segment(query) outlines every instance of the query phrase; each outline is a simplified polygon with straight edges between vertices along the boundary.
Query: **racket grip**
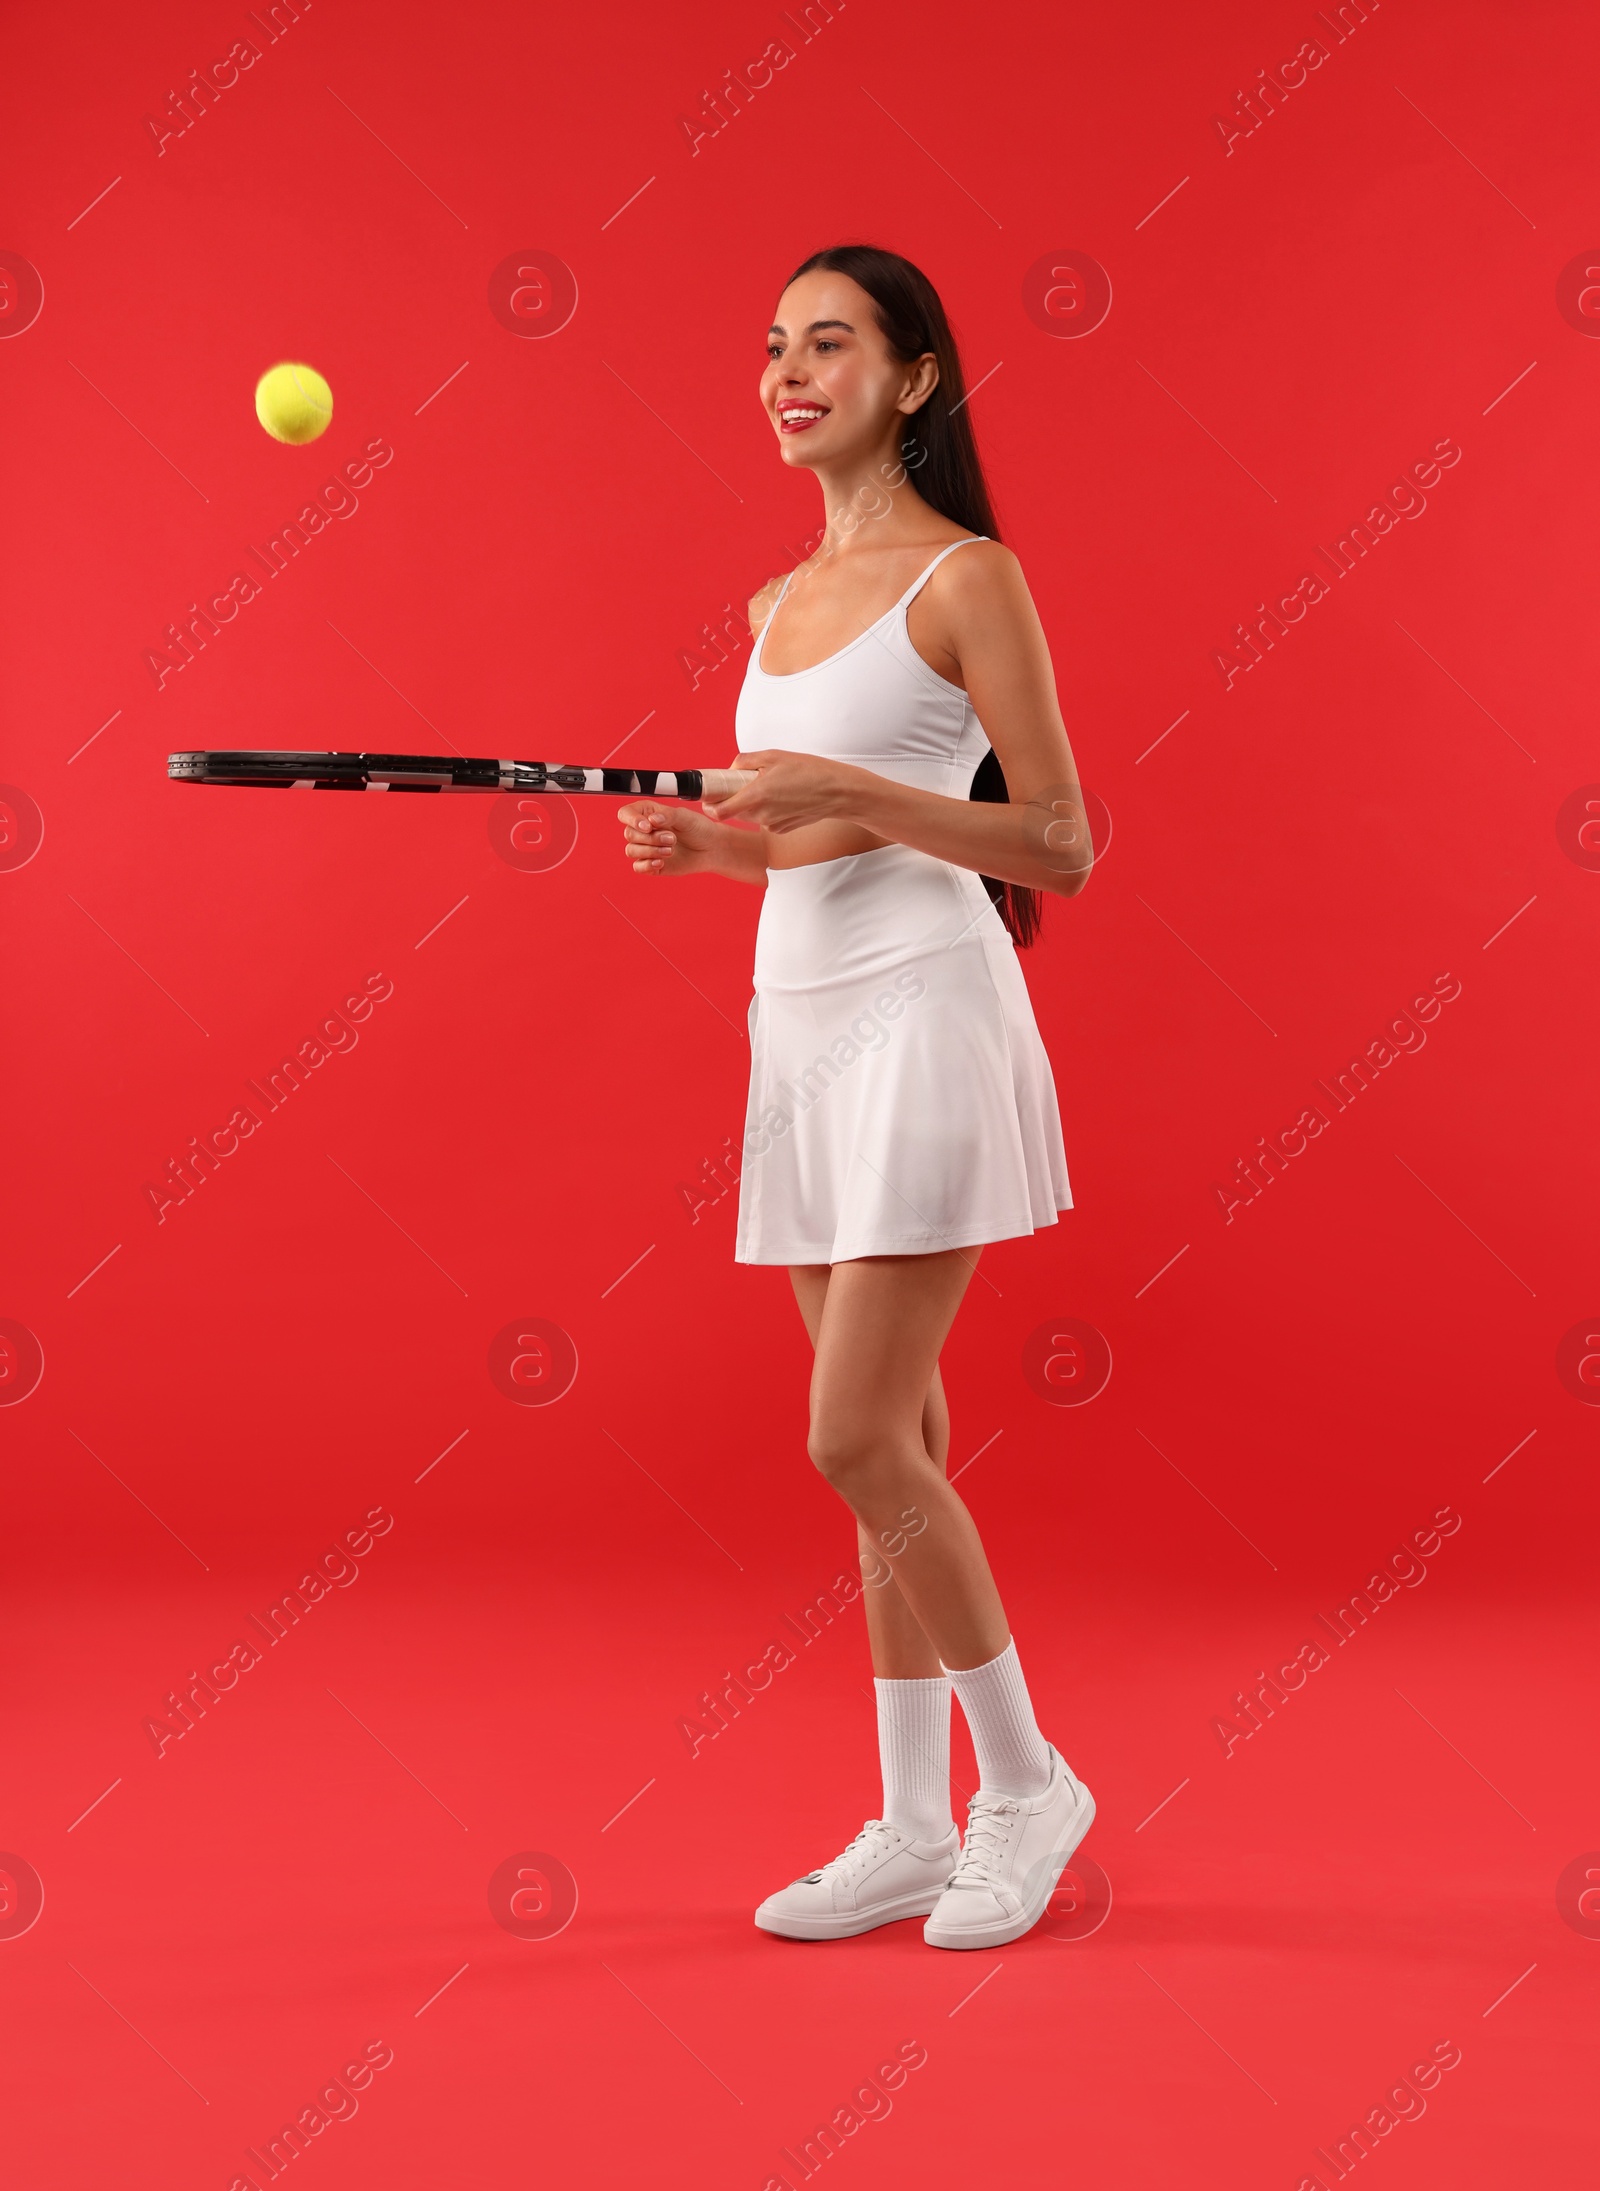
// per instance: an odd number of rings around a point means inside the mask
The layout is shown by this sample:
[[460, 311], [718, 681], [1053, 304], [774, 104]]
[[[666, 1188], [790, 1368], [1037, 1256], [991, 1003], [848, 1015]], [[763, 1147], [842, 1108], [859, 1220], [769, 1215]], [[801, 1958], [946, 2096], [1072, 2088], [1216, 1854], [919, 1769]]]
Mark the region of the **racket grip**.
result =
[[701, 772], [702, 798], [720, 798], [729, 796], [757, 782], [757, 772], [725, 769], [708, 769]]

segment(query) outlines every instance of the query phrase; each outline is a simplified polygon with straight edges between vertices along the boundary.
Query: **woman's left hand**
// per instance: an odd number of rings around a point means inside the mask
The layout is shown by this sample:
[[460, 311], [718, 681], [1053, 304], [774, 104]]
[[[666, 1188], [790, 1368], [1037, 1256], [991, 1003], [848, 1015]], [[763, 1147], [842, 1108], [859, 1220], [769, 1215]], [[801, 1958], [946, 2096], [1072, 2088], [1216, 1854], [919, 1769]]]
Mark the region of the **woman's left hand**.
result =
[[734, 766], [755, 773], [758, 781], [725, 798], [702, 801], [705, 810], [720, 821], [743, 820], [780, 835], [819, 821], [850, 817], [852, 784], [867, 773], [850, 765], [808, 755], [773, 750], [739, 753]]

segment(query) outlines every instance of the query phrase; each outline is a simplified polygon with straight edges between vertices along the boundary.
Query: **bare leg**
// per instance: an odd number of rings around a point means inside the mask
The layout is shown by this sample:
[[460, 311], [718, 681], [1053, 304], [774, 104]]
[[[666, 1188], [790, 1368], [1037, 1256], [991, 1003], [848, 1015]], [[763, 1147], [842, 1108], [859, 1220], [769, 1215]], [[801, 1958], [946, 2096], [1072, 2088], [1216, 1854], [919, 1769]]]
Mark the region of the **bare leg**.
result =
[[[945, 1474], [949, 1430], [938, 1375], [939, 1355], [976, 1261], [969, 1251], [866, 1259], [790, 1272], [814, 1346], [809, 1447], [811, 1458], [856, 1516], [875, 1669], [885, 1806], [835, 1862], [767, 1898], [755, 1915], [759, 1927], [795, 1938], [840, 1938], [930, 1910], [923, 1938], [938, 1948], [989, 1948], [1022, 1936], [1041, 1916], [1059, 1872], [1094, 1816], [1093, 1798], [1039, 1731], [1001, 1604], [973, 1520]], [[956, 1830], [949, 1821], [947, 1719], [953, 1689], [972, 1734], [980, 1778], [956, 1870], [947, 1870]], [[884, 1566], [892, 1579], [870, 1588]]]
[[[858, 1522], [858, 1551], [864, 1586], [864, 1605], [873, 1673], [883, 1679], [936, 1679], [942, 1672], [938, 1653], [920, 1626], [895, 1581], [893, 1564], [876, 1548], [865, 1529]], [[923, 1447], [932, 1465], [943, 1475], [947, 1469], [950, 1434], [949, 1414], [937, 1362], [923, 1404], [920, 1427]], [[830, 1276], [830, 1266], [791, 1266], [791, 1282], [814, 1349], [817, 1343]]]
[[[882, 1644], [893, 1663], [878, 1664], [879, 1629], [873, 1628], [874, 1664], [885, 1678], [910, 1678], [986, 1664], [1006, 1649], [1010, 1630], [974, 1523], [943, 1472], [947, 1435], [942, 1402], [932, 1425], [926, 1423], [941, 1349], [976, 1262], [975, 1249], [922, 1255], [865, 1258], [794, 1276], [803, 1312], [821, 1302], [814, 1329], [810, 1448], [813, 1461], [851, 1507], [873, 1561], [890, 1560], [900, 1607], [883, 1615]], [[945, 1447], [936, 1461], [926, 1433], [930, 1427]], [[912, 1628], [901, 1626], [900, 1608], [911, 1616]]]

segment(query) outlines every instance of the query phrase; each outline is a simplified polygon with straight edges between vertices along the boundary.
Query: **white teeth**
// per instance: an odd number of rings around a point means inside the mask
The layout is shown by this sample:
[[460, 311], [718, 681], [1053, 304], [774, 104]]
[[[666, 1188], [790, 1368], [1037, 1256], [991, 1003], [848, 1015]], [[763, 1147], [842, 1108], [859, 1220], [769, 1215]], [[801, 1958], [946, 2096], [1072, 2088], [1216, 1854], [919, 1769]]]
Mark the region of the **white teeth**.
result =
[[820, 409], [811, 409], [787, 408], [780, 414], [783, 419], [788, 421], [817, 419], [825, 415]]

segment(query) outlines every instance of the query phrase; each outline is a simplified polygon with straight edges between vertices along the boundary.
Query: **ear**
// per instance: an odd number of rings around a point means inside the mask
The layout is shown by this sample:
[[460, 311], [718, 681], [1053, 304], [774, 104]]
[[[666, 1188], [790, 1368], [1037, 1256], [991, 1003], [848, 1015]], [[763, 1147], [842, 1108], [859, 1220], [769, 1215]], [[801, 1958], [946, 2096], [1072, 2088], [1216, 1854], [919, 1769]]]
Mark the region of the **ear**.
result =
[[917, 359], [911, 367], [906, 390], [897, 407], [905, 415], [912, 415], [926, 403], [939, 382], [939, 370], [936, 356], [929, 351]]

